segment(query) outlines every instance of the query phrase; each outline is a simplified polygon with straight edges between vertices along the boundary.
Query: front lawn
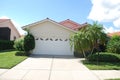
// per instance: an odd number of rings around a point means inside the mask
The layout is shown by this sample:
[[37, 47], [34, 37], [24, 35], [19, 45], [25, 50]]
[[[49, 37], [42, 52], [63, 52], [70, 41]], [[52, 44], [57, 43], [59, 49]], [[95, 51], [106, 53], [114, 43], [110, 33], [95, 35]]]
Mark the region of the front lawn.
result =
[[27, 56], [18, 56], [14, 55], [19, 51], [10, 50], [8, 51], [6, 51], [0, 52], [0, 68], [2, 68], [9, 69], [13, 67], [27, 58]]
[[104, 62], [90, 61], [84, 60], [83, 63], [85, 66], [92, 70], [120, 70], [120, 62]]

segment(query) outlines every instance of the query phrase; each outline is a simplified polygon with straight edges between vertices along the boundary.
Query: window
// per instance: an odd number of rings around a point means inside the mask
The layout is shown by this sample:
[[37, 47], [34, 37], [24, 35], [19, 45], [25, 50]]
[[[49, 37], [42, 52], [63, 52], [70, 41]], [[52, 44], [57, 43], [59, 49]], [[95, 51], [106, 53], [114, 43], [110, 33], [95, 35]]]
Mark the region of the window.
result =
[[65, 39], [65, 41], [68, 41], [68, 39]]
[[54, 39], [50, 38], [51, 41], [54, 41], [52, 40]]
[[37, 41], [39, 38], [36, 38]]
[[58, 39], [55, 39], [55, 41], [58, 41]]
[[16, 40], [16, 36], [14, 36], [14, 40]]
[[[0, 27], [0, 40], [10, 40], [11, 30], [10, 28], [6, 27]], [[13, 38], [14, 40], [14, 37]]]
[[40, 38], [40, 40], [43, 40], [43, 38]]
[[62, 41], [62, 39], [58, 39], [61, 41]]
[[45, 41], [46, 39], [46, 41], [50, 39], [46, 38]]

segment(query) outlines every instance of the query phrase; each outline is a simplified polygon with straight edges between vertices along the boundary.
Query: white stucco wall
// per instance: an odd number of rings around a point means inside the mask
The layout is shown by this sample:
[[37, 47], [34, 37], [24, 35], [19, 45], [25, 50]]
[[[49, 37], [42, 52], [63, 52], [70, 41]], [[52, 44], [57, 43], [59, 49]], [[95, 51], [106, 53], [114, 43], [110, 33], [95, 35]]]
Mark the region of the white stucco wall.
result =
[[36, 38], [41, 38], [39, 37], [46, 38], [55, 38], [68, 39], [69, 38], [72, 33], [73, 35], [73, 32], [69, 30], [64, 28], [61, 26], [59, 26], [48, 21], [41, 23], [37, 25], [31, 27], [30, 29], [30, 33], [32, 33], [35, 37]]

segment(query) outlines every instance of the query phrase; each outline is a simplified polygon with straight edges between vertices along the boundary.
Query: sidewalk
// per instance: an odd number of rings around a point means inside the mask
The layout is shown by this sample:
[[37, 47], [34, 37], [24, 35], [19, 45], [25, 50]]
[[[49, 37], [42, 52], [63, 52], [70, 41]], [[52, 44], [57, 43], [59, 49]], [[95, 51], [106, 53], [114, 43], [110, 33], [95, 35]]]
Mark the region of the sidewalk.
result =
[[92, 72], [102, 80], [107, 79], [111, 79], [120, 78], [120, 70], [91, 70]]
[[[116, 78], [120, 77], [120, 71], [115, 72], [117, 71], [113, 70], [115, 71], [106, 71], [108, 72], [104, 71], [90, 70], [87, 68], [81, 63], [79, 58], [67, 57], [31, 57], [27, 59], [13, 68], [9, 70], [4, 70], [0, 69], [0, 80], [103, 80], [107, 78]], [[108, 76], [104, 76], [107, 74], [109, 73], [109, 75]]]

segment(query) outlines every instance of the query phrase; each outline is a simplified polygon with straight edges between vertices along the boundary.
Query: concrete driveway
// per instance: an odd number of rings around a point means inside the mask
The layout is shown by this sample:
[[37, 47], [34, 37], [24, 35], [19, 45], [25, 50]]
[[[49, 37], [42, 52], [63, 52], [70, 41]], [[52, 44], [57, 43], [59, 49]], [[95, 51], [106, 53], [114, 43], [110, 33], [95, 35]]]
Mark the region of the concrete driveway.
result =
[[59, 57], [55, 56], [57, 57], [49, 56], [34, 56], [30, 57], [24, 61], [13, 68], [9, 70], [8, 70], [0, 75], [0, 80], [100, 80], [97, 76], [82, 64], [80, 59], [79, 58], [69, 57]]

